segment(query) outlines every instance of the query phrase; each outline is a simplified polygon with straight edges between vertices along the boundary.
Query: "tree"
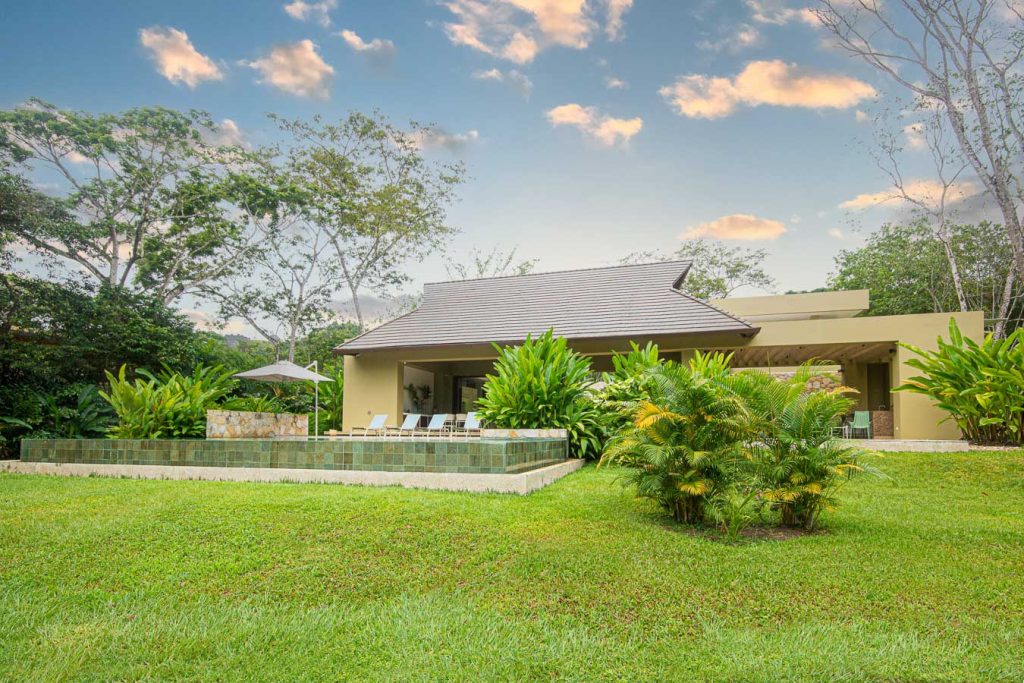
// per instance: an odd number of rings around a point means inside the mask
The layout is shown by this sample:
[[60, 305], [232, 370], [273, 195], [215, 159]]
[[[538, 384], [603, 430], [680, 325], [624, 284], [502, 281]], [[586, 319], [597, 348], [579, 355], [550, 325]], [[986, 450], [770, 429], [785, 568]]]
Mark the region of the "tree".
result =
[[449, 278], [453, 280], [461, 280], [526, 274], [531, 273], [539, 259], [516, 259], [518, 248], [514, 247], [506, 252], [496, 245], [491, 251], [485, 253], [474, 247], [471, 251], [471, 261], [467, 263], [450, 262], [445, 265]]
[[217, 145], [218, 128], [207, 114], [198, 111], [180, 112], [162, 108], [135, 108], [119, 114], [95, 114], [61, 109], [35, 98], [24, 105], [0, 113], [0, 159], [57, 173], [67, 189], [62, 196], [37, 203], [29, 215], [41, 220], [18, 221], [9, 230], [33, 250], [47, 258], [73, 263], [96, 283], [119, 287], [139, 286], [169, 303], [196, 286], [243, 266], [253, 244], [249, 222], [254, 188], [246, 179], [247, 169], [257, 156], [239, 147]]
[[1024, 287], [1011, 277], [1014, 269], [1012, 257], [1001, 227], [988, 223], [948, 226], [953, 259], [961, 273], [960, 294], [953, 282], [943, 244], [935, 235], [935, 230], [922, 220], [904, 226], [887, 224], [870, 236], [862, 248], [841, 251], [836, 258], [836, 269], [830, 279], [830, 285], [837, 289], [869, 289], [871, 293], [870, 315], [897, 315], [958, 310], [958, 296], [964, 296], [966, 310], [984, 310], [989, 327], [1000, 336], [1019, 325], [1024, 312]]
[[260, 246], [252, 257], [252, 269], [223, 279], [203, 289], [204, 293], [218, 302], [220, 319], [242, 318], [263, 338], [275, 345], [286, 344], [288, 361], [295, 361], [297, 341], [310, 329], [327, 321], [332, 316], [328, 306], [337, 288], [334, 265], [330, 259], [331, 242], [327, 231], [323, 226], [305, 219], [303, 207], [294, 207], [294, 213], [284, 214], [280, 221], [270, 223], [261, 233]]
[[382, 293], [408, 280], [401, 267], [411, 259], [418, 259], [441, 246], [455, 231], [447, 223], [447, 208], [454, 199], [455, 188], [465, 179], [462, 165], [435, 165], [424, 160], [416, 133], [424, 128], [413, 123], [411, 132], [400, 130], [378, 114], [353, 113], [337, 123], [326, 123], [318, 116], [307, 122], [271, 116], [294, 141], [284, 153], [286, 164], [295, 177], [302, 177], [313, 208], [308, 219], [322, 228], [333, 249], [338, 275], [350, 294], [360, 328], [366, 323], [359, 296], [366, 289]]
[[[1024, 55], [1024, 32], [1020, 31], [1024, 16], [1019, 5], [1001, 0], [905, 0], [884, 4], [876, 0], [819, 0], [819, 8], [815, 11], [820, 23], [837, 38], [839, 46], [878, 70], [915, 97], [921, 110], [933, 108], [940, 112], [964, 159], [991, 195], [999, 209], [1018, 275], [1024, 273], [1024, 236], [1020, 214], [1024, 193], [1021, 174], [1024, 169], [1024, 80], [1019, 73]], [[895, 16], [893, 6], [906, 10]]]
[[689, 260], [693, 262], [682, 286], [683, 290], [695, 297], [706, 300], [726, 298], [742, 287], [752, 287], [769, 291], [775, 287], [775, 281], [764, 269], [762, 265], [768, 254], [767, 250], [736, 247], [728, 247], [722, 244], [699, 239], [687, 240], [670, 256], [656, 250], [631, 253], [619, 261], [623, 264], [673, 260]]

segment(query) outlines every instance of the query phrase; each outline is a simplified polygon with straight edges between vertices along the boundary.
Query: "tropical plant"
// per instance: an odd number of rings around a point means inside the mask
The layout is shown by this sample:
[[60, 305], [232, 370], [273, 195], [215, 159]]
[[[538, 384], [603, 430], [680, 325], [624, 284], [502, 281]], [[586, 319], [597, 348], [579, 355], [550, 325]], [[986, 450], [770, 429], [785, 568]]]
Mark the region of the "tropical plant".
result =
[[321, 412], [319, 423], [321, 431], [330, 430], [341, 430], [342, 426], [344, 395], [344, 371], [342, 363], [337, 363], [324, 368], [321, 374], [331, 378], [332, 382], [322, 382], [319, 386], [319, 396]]
[[755, 487], [749, 484], [744, 487], [734, 486], [727, 487], [709, 500], [705, 510], [706, 515], [713, 521], [718, 524], [728, 540], [736, 541], [744, 530], [757, 518], [758, 498], [761, 492]]
[[925, 350], [909, 344], [900, 345], [920, 356], [906, 362], [924, 374], [910, 378], [894, 390], [922, 394], [932, 399], [937, 406], [948, 412], [962, 433], [972, 441], [982, 443], [1024, 444], [1024, 328], [1019, 328], [1002, 340], [989, 335], [980, 343], [963, 336], [952, 317], [949, 326], [949, 342], [938, 338], [936, 351]]
[[53, 394], [37, 394], [42, 410], [42, 419], [31, 436], [51, 435], [60, 438], [81, 438], [102, 436], [110, 425], [113, 415], [109, 405], [101, 397], [97, 387], [90, 385], [79, 385], [74, 393], [72, 405], [64, 405], [60, 396]]
[[763, 504], [779, 514], [783, 525], [812, 529], [820, 512], [835, 505], [837, 491], [852, 475], [870, 469], [860, 462], [864, 451], [844, 444], [833, 437], [833, 428], [856, 404], [848, 395], [852, 390], [844, 386], [825, 391], [808, 391], [808, 381], [823, 372], [822, 367], [808, 362], [790, 378], [782, 379], [760, 371], [745, 371], [734, 374], [729, 388], [743, 398], [750, 421], [748, 441], [746, 446], [751, 478]]
[[403, 388], [409, 395], [412, 404], [415, 411], [420, 412], [424, 410], [432, 394], [432, 390], [430, 386], [426, 385], [417, 385], [410, 383]]
[[110, 437], [115, 438], [145, 439], [150, 438], [187, 438], [202, 437], [205, 433], [206, 411], [229, 394], [234, 385], [230, 372], [219, 366], [210, 367], [198, 366], [191, 375], [184, 375], [166, 369], [158, 376], [141, 369], [137, 371], [138, 376], [133, 383], [126, 379], [126, 366], [122, 365], [117, 375], [106, 372], [111, 391], [99, 394], [111, 404], [119, 419], [119, 423], [110, 429]]
[[591, 381], [591, 361], [570, 349], [565, 338], [555, 337], [551, 329], [536, 338], [529, 336], [521, 345], [502, 347], [494, 345], [499, 355], [494, 365], [494, 373], [486, 376], [483, 397], [477, 401], [477, 409], [484, 422], [497, 428], [519, 429], [534, 428], [558, 428], [567, 429], [571, 448], [580, 458], [600, 454], [604, 439], [603, 413], [587, 394]]
[[671, 512], [678, 522], [692, 523], [704, 521], [710, 501], [724, 494], [737, 478], [743, 463], [743, 442], [747, 433], [745, 407], [738, 396], [723, 387], [729, 380], [730, 355], [698, 353], [686, 365], [670, 362], [650, 372], [653, 380], [650, 399], [641, 402], [634, 415], [633, 428], [612, 439], [601, 461], [601, 465], [615, 464], [627, 467], [626, 481], [636, 487], [639, 496], [653, 499]]
[[281, 402], [277, 397], [264, 395], [253, 395], [249, 396], [241, 396], [229, 398], [220, 405], [223, 410], [268, 413], [279, 413], [284, 412], [284, 408]]
[[634, 342], [630, 342], [631, 350], [624, 354], [614, 352], [612, 356], [613, 372], [601, 374], [603, 387], [592, 395], [594, 401], [606, 415], [605, 420], [609, 434], [616, 434], [632, 423], [634, 413], [640, 401], [650, 399], [651, 371], [661, 366], [658, 346], [650, 342], [642, 349]]

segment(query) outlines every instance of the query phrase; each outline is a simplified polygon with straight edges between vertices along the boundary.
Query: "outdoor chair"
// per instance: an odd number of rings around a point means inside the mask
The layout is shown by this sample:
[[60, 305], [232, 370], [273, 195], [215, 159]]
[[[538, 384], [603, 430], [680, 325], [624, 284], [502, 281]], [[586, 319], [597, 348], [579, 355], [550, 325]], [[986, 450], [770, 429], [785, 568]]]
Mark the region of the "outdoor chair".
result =
[[353, 427], [350, 431], [349, 436], [354, 436], [357, 431], [361, 432], [363, 436], [376, 435], [380, 436], [386, 434], [387, 428], [386, 422], [388, 414], [375, 414], [367, 427]]
[[431, 417], [430, 422], [424, 430], [419, 431], [420, 434], [431, 436], [437, 436], [444, 435], [448, 430], [448, 422], [451, 416], [450, 414], [436, 414]]
[[870, 412], [866, 411], [855, 411], [852, 422], [850, 425], [850, 431], [852, 436], [856, 438], [858, 430], [864, 432], [866, 439], [872, 439], [872, 429]]
[[397, 428], [396, 432], [397, 436], [401, 436], [404, 434], [414, 435], [418, 427], [421, 418], [421, 414], [407, 414], [401, 426]]
[[481, 421], [476, 412], [470, 412], [466, 414], [464, 422], [460, 431], [458, 432], [462, 435], [469, 436], [474, 433], [478, 435], [481, 433]]

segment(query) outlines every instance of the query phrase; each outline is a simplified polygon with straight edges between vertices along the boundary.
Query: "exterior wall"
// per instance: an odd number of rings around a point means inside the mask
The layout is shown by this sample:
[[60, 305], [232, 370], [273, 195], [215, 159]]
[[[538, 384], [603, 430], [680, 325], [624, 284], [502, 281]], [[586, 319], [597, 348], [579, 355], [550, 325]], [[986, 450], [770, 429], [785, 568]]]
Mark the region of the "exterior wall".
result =
[[404, 375], [402, 364], [394, 358], [382, 357], [371, 354], [364, 354], [357, 356], [346, 356], [344, 362], [345, 379], [343, 413], [343, 429], [348, 430], [354, 427], [365, 427], [375, 414], [387, 414], [387, 425], [397, 426], [401, 423], [404, 397], [403, 381]]
[[279, 414], [257, 412], [208, 410], [207, 415], [206, 439], [239, 438], [263, 438], [307, 436], [309, 432], [308, 416], [284, 413]]

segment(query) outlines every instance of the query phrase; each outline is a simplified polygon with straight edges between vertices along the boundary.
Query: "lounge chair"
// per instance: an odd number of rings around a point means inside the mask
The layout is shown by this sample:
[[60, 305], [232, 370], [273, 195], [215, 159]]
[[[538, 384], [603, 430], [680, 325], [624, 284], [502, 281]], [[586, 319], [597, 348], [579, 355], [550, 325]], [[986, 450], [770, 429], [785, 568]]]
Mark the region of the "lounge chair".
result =
[[444, 435], [447, 430], [447, 424], [451, 416], [450, 414], [436, 414], [432, 416], [427, 428], [418, 432], [422, 435], [433, 436]]
[[867, 439], [872, 439], [872, 429], [870, 412], [866, 411], [855, 411], [852, 422], [850, 425], [850, 432], [853, 437], [857, 437], [857, 431], [860, 430], [864, 432]]
[[407, 414], [401, 426], [397, 428], [396, 433], [397, 436], [401, 436], [404, 434], [414, 435], [418, 427], [421, 418], [421, 414]]
[[354, 427], [350, 429], [349, 436], [355, 436], [357, 431], [361, 432], [363, 436], [376, 435], [386, 435], [387, 427], [386, 423], [388, 414], [375, 414], [367, 427]]
[[469, 412], [466, 416], [465, 420], [458, 434], [468, 436], [472, 434], [480, 435], [482, 427], [481, 421], [476, 412]]

